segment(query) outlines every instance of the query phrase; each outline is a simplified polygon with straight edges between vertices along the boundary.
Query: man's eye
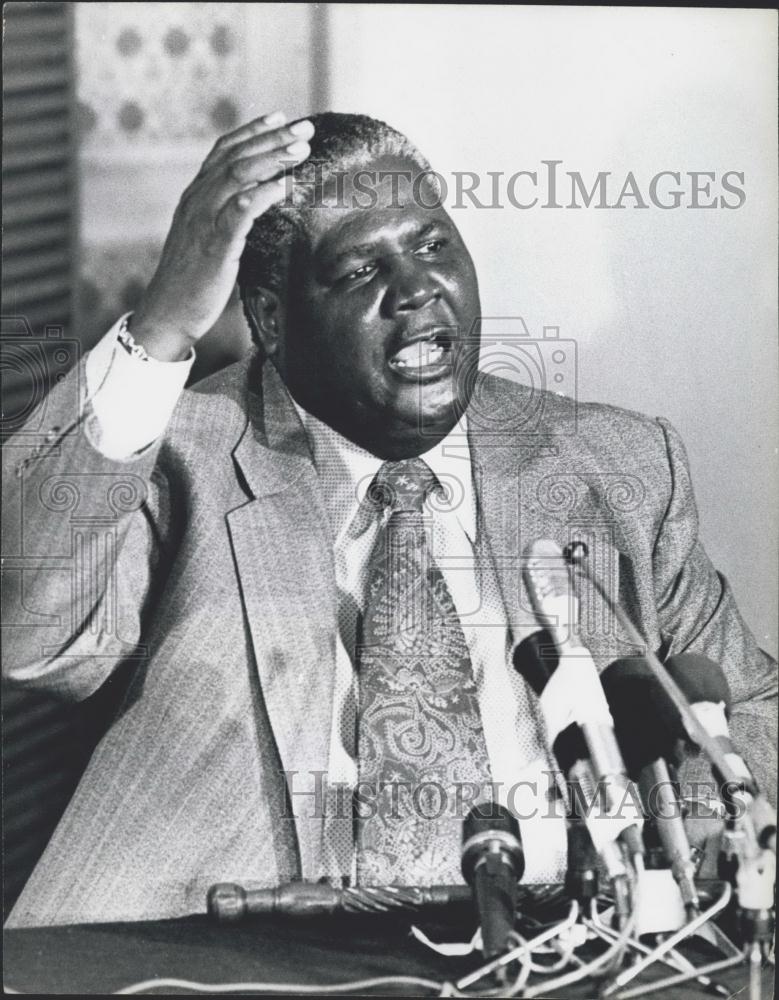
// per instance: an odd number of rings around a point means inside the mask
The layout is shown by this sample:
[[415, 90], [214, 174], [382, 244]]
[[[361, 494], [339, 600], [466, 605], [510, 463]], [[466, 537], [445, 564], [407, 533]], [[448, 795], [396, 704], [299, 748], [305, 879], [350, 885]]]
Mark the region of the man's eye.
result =
[[354, 281], [364, 277], [374, 270], [374, 264], [366, 264], [345, 275], [341, 279], [341, 281], [348, 282]]
[[435, 239], [426, 242], [419, 247], [415, 252], [418, 253], [435, 253], [442, 249], [445, 244], [445, 240], [441, 239]]

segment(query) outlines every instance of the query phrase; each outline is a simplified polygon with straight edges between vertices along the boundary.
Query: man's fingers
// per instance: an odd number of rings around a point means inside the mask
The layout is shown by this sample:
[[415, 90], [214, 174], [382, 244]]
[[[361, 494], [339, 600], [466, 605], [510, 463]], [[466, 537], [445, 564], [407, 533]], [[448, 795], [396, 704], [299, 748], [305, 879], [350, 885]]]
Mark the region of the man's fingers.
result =
[[221, 138], [215, 145], [204, 162], [201, 172], [206, 171], [228, 159], [241, 158], [280, 148], [297, 140], [309, 140], [314, 132], [314, 126], [309, 120], [303, 119], [287, 125], [283, 113], [278, 112], [252, 122]]
[[306, 158], [310, 153], [310, 146], [304, 140], [296, 140], [273, 153], [264, 152], [248, 157], [232, 161], [225, 165], [225, 176], [228, 182], [232, 182], [242, 187], [254, 182], [268, 180], [275, 174], [295, 165]]
[[233, 196], [258, 184], [271, 180], [306, 158], [310, 153], [310, 147], [307, 142], [298, 140], [272, 153], [267, 152], [225, 163], [220, 171], [221, 175], [213, 194], [213, 203], [219, 208]]
[[272, 131], [253, 135], [231, 146], [228, 152], [228, 157], [231, 161], [243, 159], [284, 148], [294, 143], [308, 141], [314, 135], [314, 126], [309, 120], [305, 119], [286, 126], [277, 128]]
[[234, 146], [254, 137], [279, 128], [286, 120], [286, 115], [281, 111], [275, 111], [250, 121], [235, 130], [220, 137], [215, 144], [204, 163], [204, 168], [220, 158]]
[[215, 222], [216, 228], [231, 240], [237, 246], [239, 253], [243, 248], [244, 240], [256, 218], [261, 215], [274, 204], [284, 199], [286, 192], [286, 180], [282, 178], [262, 183], [253, 188], [240, 191], [227, 200], [217, 214]]

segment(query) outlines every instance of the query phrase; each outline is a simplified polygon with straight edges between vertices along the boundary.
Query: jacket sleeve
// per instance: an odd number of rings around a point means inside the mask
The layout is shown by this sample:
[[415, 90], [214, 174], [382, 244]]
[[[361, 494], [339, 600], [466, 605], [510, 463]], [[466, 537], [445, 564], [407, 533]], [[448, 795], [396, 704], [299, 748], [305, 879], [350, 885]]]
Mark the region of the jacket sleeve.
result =
[[[653, 556], [656, 599], [664, 648], [669, 656], [684, 652], [697, 652], [720, 664], [728, 681], [732, 697], [730, 726], [733, 742], [752, 769], [762, 789], [775, 804], [777, 761], [777, 666], [775, 661], [759, 647], [740, 614], [727, 579], [715, 570], [698, 538], [698, 519], [687, 456], [679, 435], [667, 421], [659, 419], [665, 437], [671, 480], [671, 498], [655, 543]], [[684, 776], [688, 782], [699, 781], [711, 787], [711, 773], [700, 760], [691, 762]]]
[[113, 461], [94, 449], [85, 431], [90, 406], [81, 404], [84, 360], [48, 393], [36, 411], [5, 445], [3, 455], [3, 637], [3, 676], [13, 685], [44, 690], [65, 699], [82, 699], [93, 693], [122, 661], [146, 656], [140, 641], [142, 609], [148, 598], [160, 541], [160, 525], [155, 519], [151, 475], [158, 458], [159, 442], [129, 461]]

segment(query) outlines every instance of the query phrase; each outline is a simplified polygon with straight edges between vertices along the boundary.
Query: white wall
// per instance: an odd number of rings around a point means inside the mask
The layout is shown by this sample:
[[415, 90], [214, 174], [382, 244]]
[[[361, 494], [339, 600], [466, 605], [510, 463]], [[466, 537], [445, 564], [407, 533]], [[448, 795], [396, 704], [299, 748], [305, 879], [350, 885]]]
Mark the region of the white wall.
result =
[[532, 334], [551, 324], [579, 344], [579, 397], [610, 402], [670, 418], [682, 432], [689, 449], [702, 517], [702, 537], [716, 564], [731, 580], [746, 618], [765, 647], [777, 653], [777, 375], [776, 16], [772, 11], [550, 8], [334, 4], [329, 9], [329, 105], [335, 110], [365, 112], [387, 120], [412, 136], [440, 171], [539, 170], [544, 159], [556, 159], [591, 182], [599, 170], [610, 170], [620, 182], [631, 169], [645, 193], [650, 177], [661, 170], [745, 172], [746, 203], [739, 209], [617, 210], [519, 209], [453, 211], [479, 266], [485, 315], [523, 315]]

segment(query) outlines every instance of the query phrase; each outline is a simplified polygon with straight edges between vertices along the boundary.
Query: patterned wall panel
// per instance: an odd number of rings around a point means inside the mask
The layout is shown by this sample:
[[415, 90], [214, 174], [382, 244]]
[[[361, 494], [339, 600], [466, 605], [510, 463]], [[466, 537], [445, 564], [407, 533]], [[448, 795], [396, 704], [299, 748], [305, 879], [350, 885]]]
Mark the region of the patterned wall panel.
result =
[[[75, 3], [77, 87], [77, 126], [79, 131], [81, 199], [80, 337], [89, 348], [121, 312], [133, 308], [153, 271], [177, 201], [217, 137], [258, 114], [280, 107], [292, 115], [309, 113], [318, 101], [312, 90], [314, 52], [323, 53], [311, 43], [318, 17], [311, 4], [154, 3]], [[248, 345], [248, 330], [234, 302], [199, 348], [198, 376], [241, 355]]]
[[147, 4], [98, 2], [77, 5], [77, 57], [79, 68], [79, 113], [85, 152], [96, 154], [120, 149], [130, 143], [165, 143], [182, 139], [211, 138], [238, 123], [244, 84], [243, 5], [211, 3], [169, 3]]

